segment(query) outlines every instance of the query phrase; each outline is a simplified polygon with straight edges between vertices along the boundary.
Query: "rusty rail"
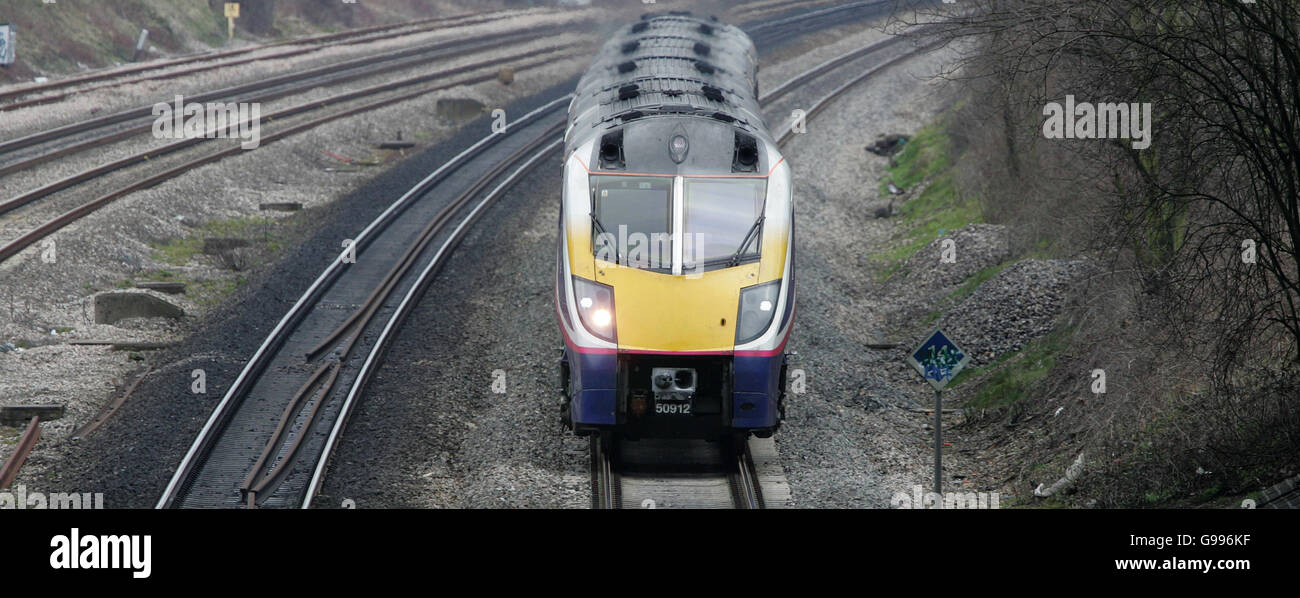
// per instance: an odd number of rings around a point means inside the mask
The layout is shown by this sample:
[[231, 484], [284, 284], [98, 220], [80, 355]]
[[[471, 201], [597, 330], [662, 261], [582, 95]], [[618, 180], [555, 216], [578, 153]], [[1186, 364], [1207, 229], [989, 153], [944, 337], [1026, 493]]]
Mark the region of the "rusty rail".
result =
[[105, 410], [95, 417], [95, 419], [73, 432], [73, 438], [84, 438], [96, 430], [112, 417], [120, 408], [131, 397], [147, 375], [149, 375], [153, 370], [152, 366], [145, 369], [126, 390], [111, 403]]
[[9, 457], [0, 468], [0, 490], [8, 488], [16, 477], [18, 473], [40, 436], [39, 416], [34, 416], [29, 423], [13, 453]]
[[[345, 44], [362, 43], [427, 32], [449, 27], [479, 24], [507, 18], [506, 10], [482, 15], [466, 14], [447, 17], [436, 17], [404, 23], [375, 26], [348, 31], [279, 41], [236, 49], [195, 55], [138, 65], [122, 69], [92, 73], [76, 77], [27, 86], [0, 92], [0, 101], [67, 87], [198, 62], [220, 60], [276, 47], [307, 44], [320, 44], [315, 47], [188, 69], [151, 76], [115, 81], [91, 87], [0, 105], [0, 112], [61, 100], [71, 95], [103, 88], [136, 83], [149, 80], [170, 78], [262, 60], [289, 57], [320, 50], [325, 43], [343, 40]], [[413, 28], [407, 31], [393, 31], [403, 28]], [[370, 34], [393, 32], [382, 35]], [[466, 22], [450, 23], [457, 20]]]
[[[472, 51], [499, 48], [501, 42], [508, 40], [528, 40], [558, 33], [561, 28], [554, 26], [543, 26], [523, 30], [502, 32], [480, 36], [468, 42], [463, 39], [446, 40], [391, 52], [351, 60], [272, 77], [186, 97], [187, 102], [200, 103], [237, 97], [244, 102], [265, 101], [307, 91], [328, 83], [339, 83], [419, 63], [419, 57], [436, 52], [451, 51], [442, 58], [461, 55]], [[50, 141], [139, 119], [149, 119], [145, 127], [135, 127], [132, 131], [139, 132], [152, 126], [153, 108], [151, 104], [44, 130], [24, 136], [0, 142], [0, 155], [35, 146]], [[33, 159], [23, 160], [0, 167], [0, 175], [5, 175], [43, 162], [47, 159], [38, 156]], [[304, 83], [295, 87], [252, 97], [242, 95], [294, 83]], [[369, 68], [387, 62], [398, 61], [406, 58], [415, 59], [381, 69]], [[104, 138], [110, 140], [121, 139], [124, 133], [116, 132]], [[56, 157], [71, 153], [65, 149], [51, 152]], [[77, 146], [78, 150], [95, 146], [82, 143]], [[335, 75], [344, 71], [356, 71], [348, 75]]]
[[[205, 141], [205, 137], [187, 139], [148, 150], [83, 171], [75, 175], [58, 180], [0, 202], [0, 215], [51, 194], [135, 164], [147, 161]], [[264, 115], [262, 119], [270, 122], [333, 104], [462, 73], [536, 55], [540, 51], [531, 51], [479, 62], [422, 76], [409, 78], [346, 93], [284, 109]], [[18, 163], [0, 168], [0, 176], [15, 170], [26, 168], [77, 151], [107, 144], [151, 129], [152, 125], [147, 123], [123, 131], [77, 144]], [[408, 67], [408, 62], [387, 66], [380, 70], [344, 77], [350, 79]], [[476, 46], [471, 49], [454, 51], [444, 57], [467, 54], [482, 49]], [[297, 89], [269, 94], [278, 97], [291, 94]], [[264, 96], [251, 101], [261, 101], [275, 98]], [[240, 123], [229, 123], [228, 130]], [[530, 36], [523, 39], [529, 41], [537, 38]], [[555, 50], [554, 46], [541, 51]]]
[[[7, 260], [41, 239], [71, 223], [132, 192], [151, 187], [176, 177], [192, 169], [246, 151], [237, 145], [185, 163], [140, 180], [99, 197], [60, 215], [0, 247], [0, 262]], [[261, 147], [283, 138], [335, 120], [386, 106], [443, 89], [492, 80], [497, 74], [490, 73], [419, 89], [322, 117], [261, 137]], [[462, 73], [484, 67], [482, 62], [448, 71], [385, 84], [280, 111], [295, 114], [310, 108], [316, 108], [417, 83]], [[519, 70], [534, 68], [551, 60], [548, 54], [519, 66]], [[71, 178], [78, 179], [64, 187], [91, 179], [83, 173]], [[182, 141], [172, 145], [191, 145], [203, 139]], [[506, 59], [496, 59], [487, 62], [495, 63], [521, 57], [513, 56]], [[285, 116], [278, 112], [267, 117]], [[535, 50], [528, 55], [538, 54]], [[129, 159], [133, 162], [141, 158]], [[5, 203], [0, 208], [9, 207]]]
[[[932, 42], [891, 58], [868, 69], [861, 74], [852, 78], [818, 100], [806, 111], [805, 118], [810, 119], [819, 113], [829, 104], [853, 87], [874, 76], [889, 67], [897, 63], [931, 50], [943, 43], [941, 42]], [[777, 139], [778, 145], [783, 145], [793, 138], [794, 132], [793, 128], [787, 128]]]
[[277, 465], [275, 457], [284, 445], [284, 435], [298, 414], [312, 397], [319, 396], [307, 412], [305, 429], [314, 424], [322, 404], [333, 388], [341, 369], [360, 337], [361, 333], [428, 246], [453, 220], [454, 216], [479, 195], [509, 167], [554, 141], [554, 137], [562, 132], [563, 123], [559, 123], [545, 133], [514, 152], [506, 159], [495, 165], [455, 199], [437, 213], [423, 229], [415, 242], [409, 245], [404, 253], [379, 282], [363, 304], [342, 324], [306, 356], [309, 361], [319, 359], [327, 348], [337, 348], [330, 358], [323, 361], [308, 381], [302, 385], [288, 403], [274, 432], [241, 488], [249, 508], [257, 507], [257, 496], [275, 488], [290, 469], [306, 434], [300, 432], [290, 443], [283, 459]]

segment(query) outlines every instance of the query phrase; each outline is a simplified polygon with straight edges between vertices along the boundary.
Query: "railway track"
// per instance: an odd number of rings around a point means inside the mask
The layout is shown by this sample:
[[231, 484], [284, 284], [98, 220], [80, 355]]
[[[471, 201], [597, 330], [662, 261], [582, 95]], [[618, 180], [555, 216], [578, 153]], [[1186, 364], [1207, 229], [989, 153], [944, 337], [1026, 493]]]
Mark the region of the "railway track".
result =
[[[332, 86], [395, 71], [417, 67], [436, 60], [445, 60], [500, 48], [502, 44], [523, 43], [559, 33], [563, 27], [545, 26], [481, 36], [471, 40], [461, 39], [445, 40], [290, 73], [185, 97], [187, 102], [205, 103], [210, 102], [241, 103], [266, 102], [304, 93], [313, 89]], [[56, 159], [151, 132], [154, 120], [153, 103], [48, 129], [0, 142], [0, 176], [23, 171]]]
[[23, 464], [40, 437], [41, 432], [40, 425], [40, 418], [35, 415], [29, 422], [14, 450], [0, 467], [0, 490], [7, 489], [14, 480]]
[[[630, 442], [615, 438], [593, 436], [590, 440], [592, 508], [731, 508], [748, 509], [782, 505], [789, 499], [789, 489], [777, 463], [775, 447], [771, 439], [750, 438], [744, 441], [676, 441], [646, 440]], [[902, 43], [906, 38], [894, 37], [843, 54], [820, 64], [778, 86], [759, 98], [765, 109], [815, 80], [844, 66]], [[802, 98], [807, 120], [811, 119], [850, 89], [897, 63], [932, 49], [936, 44], [929, 44], [887, 57], [835, 86], [830, 92], [807, 103], [808, 98]], [[786, 126], [776, 142], [783, 146], [795, 137], [793, 126]]]
[[[187, 99], [195, 102], [218, 101], [265, 102], [327, 85], [332, 85], [419, 65], [432, 58], [447, 59], [512, 42], [521, 43], [557, 33], [557, 27], [546, 26], [485, 36], [465, 45], [462, 40], [451, 40], [353, 60], [196, 95]], [[152, 106], [144, 106], [0, 142], [0, 177], [26, 170], [66, 156], [94, 149], [148, 132], [152, 127]], [[7, 260], [52, 233], [130, 193], [159, 184], [195, 168], [239, 153], [238, 148], [229, 148], [170, 167], [155, 166], [156, 173], [139, 177], [134, 181], [86, 201], [0, 245], [0, 263]], [[54, 194], [143, 163], [157, 163], [158, 158], [205, 142], [205, 138], [181, 140], [93, 167], [0, 201], [0, 216]], [[871, 2], [857, 2], [784, 18], [773, 22], [799, 32], [851, 13], [875, 13], [890, 0]], [[277, 111], [263, 117], [268, 122], [400, 87], [430, 81], [430, 77], [418, 77], [376, 86]], [[348, 110], [262, 137], [264, 144], [365, 110]], [[789, 37], [788, 30], [767, 22], [751, 26], [764, 44]], [[478, 68], [504, 64], [523, 56], [513, 56], [475, 63]], [[436, 86], [401, 97], [407, 99], [451, 86]], [[401, 100], [373, 102], [368, 109], [378, 108]], [[72, 141], [54, 149], [39, 147], [68, 140]], [[84, 133], [112, 129], [100, 135], [78, 138]], [[533, 59], [518, 67], [527, 68], [541, 64]], [[466, 68], [444, 72], [447, 77], [470, 69]], [[459, 84], [487, 80], [485, 76]], [[22, 151], [39, 148], [23, 156]]]
[[[774, 499], [772, 506], [781, 506], [789, 497], [789, 490], [776, 462], [774, 445], [769, 441], [753, 439], [731, 443], [676, 440], [643, 440], [632, 442], [593, 436], [591, 440], [592, 507], [599, 509], [636, 508], [715, 508], [760, 509], [769, 507], [769, 498]], [[755, 452], [770, 458], [756, 460]], [[762, 471], [757, 463], [764, 463]]]
[[[262, 146], [330, 122], [404, 101], [440, 90], [487, 81], [497, 77], [495, 72], [451, 79], [457, 76], [514, 61], [518, 70], [522, 71], [542, 65], [554, 59], [555, 46], [546, 52], [531, 51], [473, 63], [460, 67], [385, 83], [301, 104], [273, 112], [264, 117], [275, 124], [272, 131], [261, 135]], [[158, 148], [136, 154], [90, 169], [0, 202], [0, 214], [14, 210], [55, 193], [138, 164], [154, 165], [158, 172], [145, 176], [81, 204], [0, 246], [0, 262], [7, 260], [43, 238], [116, 200], [136, 191], [151, 187], [181, 175], [199, 166], [246, 152], [238, 144], [170, 166], [158, 163], [158, 158], [206, 142], [206, 137], [181, 140]], [[387, 93], [417, 85], [421, 87], [356, 106], [341, 108], [323, 116], [294, 124], [284, 119], [309, 112]]]
[[[348, 250], [340, 254], [286, 314], [234, 382], [188, 452], [159, 502], [158, 507], [289, 507], [309, 505], [329, 454], [361, 389], [378, 364], [389, 339], [418, 297], [483, 208], [545, 156], [559, 149], [565, 97], [559, 98], [513, 122], [508, 135], [488, 135], [426, 178], [397, 200], [355, 239], [356, 263], [347, 263]], [[426, 264], [417, 274], [415, 265]]]
[[[171, 59], [150, 62], [120, 69], [106, 70], [39, 84], [28, 85], [0, 91], [0, 106], [0, 112], [59, 101], [80, 93], [154, 80], [175, 78], [212, 70], [267, 60], [288, 58], [318, 51], [327, 47], [366, 43], [439, 30], [444, 28], [485, 23], [503, 19], [520, 13], [501, 11], [487, 14], [468, 14], [422, 19], [406, 23], [382, 25], [262, 44], [236, 49], [204, 53]], [[308, 47], [239, 59], [235, 58], [268, 49], [289, 46], [304, 46]], [[210, 64], [136, 77], [129, 75], [169, 69], [199, 62], [215, 62]], [[96, 85], [64, 91], [58, 91], [103, 81]], [[37, 94], [47, 94], [25, 99], [18, 99]]]
[[[757, 40], [761, 35], [764, 45], [775, 45], [807, 33], [840, 25], [847, 21], [884, 16], [891, 13], [893, 8], [899, 6], [899, 0], [861, 0], [840, 5], [832, 6], [771, 20], [766, 20], [758, 23], [741, 25], [744, 30]], [[910, 0], [906, 2], [909, 6], [919, 4], [923, 0]]]
[[767, 0], [758, 2], [746, 3], [733, 9], [731, 15], [738, 19], [746, 19], [765, 14], [787, 12], [796, 9], [815, 7], [826, 4], [832, 0]]
[[[236, 378], [196, 438], [157, 503], [158, 508], [269, 507], [308, 507], [321, 483], [333, 449], [362, 390], [379, 365], [389, 341], [468, 228], [492, 201], [546, 156], [559, 149], [567, 96], [550, 101], [512, 124], [505, 135], [488, 135], [434, 172], [394, 202], [355, 238], [355, 263], [345, 249], [290, 308]], [[760, 509], [787, 494], [771, 441], [757, 448], [754, 440], [728, 447], [714, 460], [705, 459], [697, 447], [682, 447], [698, 455], [702, 473], [721, 478], [728, 505]], [[653, 491], [653, 485], [638, 484], [643, 451], [611, 445], [610, 475], [606, 495], [623, 501]], [[663, 476], [658, 467], [650, 458], [646, 472]], [[844, 62], [818, 66], [825, 72]]]

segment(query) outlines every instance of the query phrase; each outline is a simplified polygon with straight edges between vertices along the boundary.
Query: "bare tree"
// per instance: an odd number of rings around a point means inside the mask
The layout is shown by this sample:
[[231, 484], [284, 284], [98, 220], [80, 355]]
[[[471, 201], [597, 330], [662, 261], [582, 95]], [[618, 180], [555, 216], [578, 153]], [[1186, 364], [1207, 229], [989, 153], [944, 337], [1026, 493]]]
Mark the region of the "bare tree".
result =
[[[954, 39], [975, 38], [981, 50], [970, 59], [973, 76], [993, 78], [1004, 95], [1004, 109], [1027, 113], [1069, 93], [1096, 102], [1150, 102], [1154, 110], [1153, 145], [1145, 150], [1134, 149], [1127, 140], [1076, 144], [1079, 158], [1114, 187], [1108, 222], [1097, 244], [1110, 247], [1121, 241], [1133, 249], [1145, 274], [1147, 291], [1160, 302], [1185, 308], [1176, 313], [1201, 319], [1222, 365], [1230, 366], [1244, 339], [1273, 344], [1283, 334], [1291, 358], [1300, 362], [1300, 208], [1300, 2], [1293, 0], [1166, 2], [1155, 0], [1114, 0], [1106, 2], [1062, 2], [1050, 0], [970, 0], [959, 3], [960, 12], [943, 14], [942, 34]], [[1005, 142], [1015, 152], [1017, 136], [1008, 132]]]

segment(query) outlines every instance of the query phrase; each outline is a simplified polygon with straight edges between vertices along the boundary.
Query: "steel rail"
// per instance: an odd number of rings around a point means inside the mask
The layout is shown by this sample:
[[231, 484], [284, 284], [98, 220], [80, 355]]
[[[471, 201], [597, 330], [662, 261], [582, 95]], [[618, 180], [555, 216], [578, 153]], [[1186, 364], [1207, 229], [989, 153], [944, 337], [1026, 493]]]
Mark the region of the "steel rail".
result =
[[762, 499], [762, 492], [749, 448], [748, 442], [745, 442], [735, 457], [734, 471], [730, 475], [732, 476], [731, 485], [733, 492], [733, 503], [736, 508], [743, 509], [761, 509], [765, 506]]
[[564, 139], [557, 139], [520, 166], [482, 199], [457, 227], [428, 264], [403, 299], [386, 325], [368, 356], [342, 407], [323, 449], [321, 458], [308, 485], [302, 508], [309, 508], [323, 478], [333, 449], [345, 426], [353, 405], [377, 368], [395, 331], [403, 322], [432, 281], [432, 275], [437, 273], [468, 230], [481, 215], [485, 208], [495, 202], [505, 190], [511, 187], [540, 161], [562, 147]]
[[[320, 407], [333, 389], [341, 369], [371, 319], [428, 246], [450, 223], [456, 214], [512, 164], [535, 151], [558, 132], [563, 123], [557, 124], [494, 166], [433, 217], [379, 283], [357, 311], [328, 337], [322, 346], [331, 347], [337, 339], [347, 336], [342, 346], [328, 358], [290, 400], [282, 415], [280, 422], [241, 488], [250, 508], [258, 504], [255, 497], [279, 485], [296, 456], [307, 431], [314, 423]], [[307, 400], [315, 396], [321, 397], [313, 403], [302, 430], [295, 438], [278, 464], [271, 458], [281, 447], [283, 434]], [[327, 371], [330, 377], [323, 382], [319, 380]], [[308, 354], [308, 361], [313, 361], [315, 356]]]
[[[357, 235], [352, 248], [342, 250], [284, 315], [250, 358], [207, 420], [181, 461], [156, 505], [160, 509], [172, 506], [180, 487], [197, 463], [199, 455], [208, 449], [215, 440], [215, 432], [225, 425], [248, 385], [262, 373], [269, 361], [272, 353], [280, 348], [290, 332], [305, 315], [305, 308], [315, 303], [341, 272], [349, 251], [362, 249], [416, 198], [422, 195], [464, 164], [501, 140], [505, 135], [490, 134], [459, 153], [420, 181], [390, 205]], [[543, 105], [514, 122], [515, 127], [527, 124], [562, 106], [572, 96], [566, 95]]]
[[[944, 42], [932, 42], [925, 45], [891, 58], [870, 68], [862, 73], [852, 78], [813, 103], [805, 113], [805, 118], [810, 119], [817, 115], [828, 105], [850, 89], [895, 64], [933, 49]], [[792, 125], [784, 131], [777, 139], [778, 145], [783, 145], [793, 138], [794, 132]]]
[[[233, 98], [238, 99], [240, 95], [288, 84], [314, 80], [323, 77], [330, 82], [340, 82], [338, 72], [356, 70], [354, 79], [376, 73], [372, 67], [383, 63], [447, 50], [464, 51], [466, 39], [454, 39], [441, 41], [373, 56], [369, 56], [277, 76], [197, 94], [185, 98], [187, 102], [200, 103]], [[152, 117], [154, 103], [45, 130], [9, 140], [0, 142], [0, 155], [49, 141], [139, 118]], [[488, 47], [507, 39], [530, 36], [539, 37], [556, 33], [564, 29], [556, 26], [543, 26], [524, 30], [502, 32], [476, 37], [470, 44], [475, 48]], [[257, 97], [258, 102], [320, 86], [320, 81], [281, 93]]]
[[[239, 122], [229, 122], [222, 131], [215, 128], [207, 129], [204, 136], [185, 139], [141, 152], [89, 169], [10, 198], [0, 203], [0, 215], [57, 192], [139, 163], [148, 162], [160, 157], [210, 140], [218, 133], [233, 131], [250, 120]], [[562, 46], [549, 46], [536, 50], [477, 62], [424, 75], [417, 76], [368, 87], [289, 107], [261, 116], [261, 120], [270, 122], [333, 105], [417, 84], [436, 80], [529, 57], [556, 51]], [[457, 83], [426, 89], [422, 94], [440, 90], [464, 83]], [[537, 59], [520, 64], [519, 69], [530, 68], [540, 63]], [[149, 129], [151, 125], [144, 125], [139, 129], [127, 130], [127, 134]], [[492, 76], [483, 76], [478, 80], [490, 80]]]
[[[295, 45], [316, 44], [345, 40], [345, 44], [363, 43], [439, 30], [444, 28], [478, 24], [509, 18], [506, 10], [482, 15], [466, 14], [417, 20], [412, 22], [374, 26], [347, 31], [278, 41], [231, 50], [204, 53], [108, 71], [104, 71], [1, 91], [0, 101], [67, 87], [198, 62], [218, 60], [247, 54], [271, 48]], [[323, 49], [323, 46], [232, 62], [227, 62], [163, 74], [158, 76], [137, 78], [43, 97], [0, 105], [0, 112], [61, 99], [71, 95], [102, 88], [162, 78], [168, 78], [265, 59], [282, 58]], [[413, 30], [377, 36], [370, 35], [409, 27]], [[449, 23], [462, 19], [470, 22]], [[439, 27], [422, 28], [434, 24]]]
[[39, 424], [40, 420], [39, 416], [33, 416], [13, 452], [0, 467], [0, 490], [8, 488], [15, 478], [40, 436], [41, 432]]
[[[135, 191], [148, 188], [181, 175], [197, 167], [246, 151], [238, 144], [223, 150], [201, 157], [139, 180], [92, 200], [62, 214], [0, 247], [0, 264], [52, 233], [118, 199]], [[457, 86], [482, 82], [495, 78], [495, 74], [486, 74], [409, 92], [334, 113], [263, 136], [259, 148], [284, 138], [329, 122], [404, 101], [439, 90]], [[521, 69], [537, 67], [549, 59], [540, 58], [521, 65]], [[21, 197], [9, 201], [5, 205], [22, 201]], [[384, 88], [392, 87], [394, 83], [378, 86]]]
[[348, 338], [343, 347], [333, 353], [341, 360], [346, 359], [356, 339], [356, 334], [347, 335], [359, 326], [363, 330], [385, 298], [436, 235], [454, 215], [458, 209], [481, 191], [513, 162], [532, 152], [545, 141], [546, 133], [536, 140], [512, 154], [505, 160], [496, 164], [453, 202], [439, 211], [420, 233], [416, 242], [410, 245], [363, 304], [366, 308], [354, 312], [346, 321], [318, 343], [316, 347], [308, 351], [306, 358], [310, 361], [317, 359], [325, 350], [335, 347], [341, 338]]
[[[735, 442], [729, 449], [721, 441], [717, 450], [733, 452], [726, 459], [729, 463], [729, 470], [717, 476], [725, 476], [731, 495], [732, 507], [742, 509], [762, 509], [765, 505], [749, 442]], [[621, 507], [616, 496], [621, 479], [615, 456], [610, 454], [598, 435], [591, 438], [591, 473], [592, 507], [600, 509]], [[905, 38], [893, 37], [840, 55], [824, 62], [790, 79], [760, 98], [760, 103], [766, 105], [819, 77], [851, 61], [894, 45]], [[828, 104], [854, 86], [899, 61], [910, 58], [939, 44], [935, 43], [889, 59], [852, 78], [816, 101], [806, 113], [806, 118], [811, 119], [822, 111]], [[791, 127], [778, 137], [778, 144], [783, 145], [794, 135]]]
[[775, 27], [806, 21], [814, 18], [861, 8], [881, 6], [889, 4], [895, 0], [866, 0], [847, 4], [830, 7], [771, 21], [767, 21], [748, 27], [746, 31], [753, 32]]
[[135, 381], [102, 412], [98, 415], [90, 422], [75, 430], [72, 435], [75, 438], [84, 438], [88, 435], [96, 430], [116, 413], [125, 402], [130, 398], [146, 376], [153, 372], [153, 367], [149, 366], [141, 373], [136, 377]]
[[[749, 441], [733, 437], [713, 442], [700, 441], [688, 450], [680, 446], [641, 449], [641, 456], [626, 457], [620, 438], [593, 435], [590, 440], [591, 505], [593, 509], [616, 509], [633, 506], [638, 498], [646, 499], [641, 506], [655, 509], [659, 504], [692, 507], [726, 507], [736, 509], [766, 509], [761, 484], [751, 452]], [[646, 460], [645, 450], [653, 451], [659, 459], [669, 454], [668, 461]]]
[[[367, 69], [355, 69], [349, 73], [331, 74], [318, 79], [308, 79], [306, 83], [253, 96], [238, 98], [243, 102], [265, 102], [303, 93], [318, 88], [370, 77], [379, 74], [422, 66], [431, 58], [447, 59], [469, 55], [488, 49], [495, 49], [497, 40], [485, 42], [480, 41], [464, 46], [437, 48], [415, 58], [397, 59], [390, 63]], [[137, 125], [102, 135], [79, 141], [0, 166], [0, 176], [22, 171], [59, 158], [105, 145], [152, 131], [154, 120], [148, 120]], [[521, 35], [516, 41], [522, 42], [533, 41], [545, 36], [545, 32]], [[67, 135], [75, 135], [81, 131], [74, 131]], [[36, 191], [47, 189], [48, 185]], [[498, 58], [494, 63], [503, 62]], [[271, 120], [269, 115], [262, 118]]]
[[608, 453], [599, 435], [592, 435], [590, 439], [592, 494], [592, 509], [614, 509], [620, 506], [616, 500], [618, 479], [613, 467], [611, 457]]
[[731, 14], [737, 17], [749, 17], [761, 12], [771, 12], [777, 10], [786, 10], [824, 3], [832, 0], [772, 0], [765, 2], [755, 2], [743, 4], [737, 7]]
[[[234, 60], [125, 80], [111, 81], [88, 87], [0, 105], [0, 112], [10, 111], [59, 101], [74, 95], [82, 94], [101, 89], [112, 88], [144, 82], [171, 79], [203, 72], [268, 60], [289, 58], [322, 50], [325, 46], [317, 46], [285, 51], [268, 55]], [[437, 31], [443, 27], [434, 27], [372, 36], [345, 41], [341, 45], [364, 43]], [[457, 23], [458, 27], [466, 23]]]
[[792, 78], [774, 89], [770, 90], [759, 99], [760, 103], [766, 104], [777, 100], [810, 81], [848, 62], [894, 45], [906, 38], [900, 36], [892, 36], [873, 44], [847, 52], [826, 61], [798, 76]]

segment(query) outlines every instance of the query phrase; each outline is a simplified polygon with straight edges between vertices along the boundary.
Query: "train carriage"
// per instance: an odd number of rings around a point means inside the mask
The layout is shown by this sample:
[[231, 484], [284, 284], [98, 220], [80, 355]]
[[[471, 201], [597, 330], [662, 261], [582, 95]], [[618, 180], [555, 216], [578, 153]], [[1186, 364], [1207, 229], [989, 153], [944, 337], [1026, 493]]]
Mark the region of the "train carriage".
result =
[[742, 30], [710, 18], [674, 13], [648, 17], [620, 29], [599, 53], [579, 83], [568, 112], [554, 303], [564, 339], [560, 378], [563, 422], [577, 433], [644, 437], [713, 438], [772, 435], [783, 417], [787, 345], [795, 310], [793, 206], [791, 172], [760, 115], [756, 86], [757, 58], [753, 43]]

